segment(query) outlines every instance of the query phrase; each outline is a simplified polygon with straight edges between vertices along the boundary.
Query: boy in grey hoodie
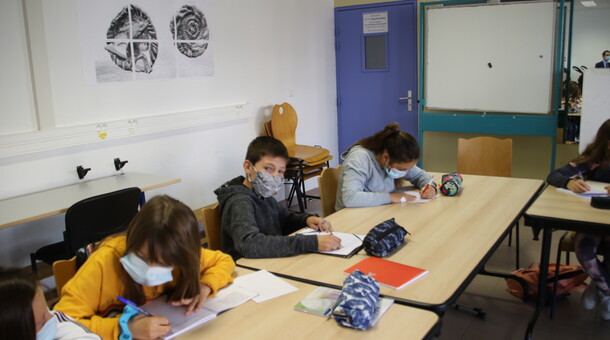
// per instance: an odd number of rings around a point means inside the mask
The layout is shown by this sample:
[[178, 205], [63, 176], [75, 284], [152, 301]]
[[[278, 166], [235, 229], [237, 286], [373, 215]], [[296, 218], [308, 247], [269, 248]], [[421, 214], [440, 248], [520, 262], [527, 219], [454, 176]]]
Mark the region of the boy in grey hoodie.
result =
[[315, 215], [295, 213], [280, 205], [272, 196], [282, 188], [288, 155], [286, 147], [279, 141], [271, 137], [263, 136], [255, 139], [250, 143], [243, 166], [246, 176], [239, 176], [225, 183], [214, 191], [217, 196], [221, 212], [222, 250], [232, 256], [235, 260], [241, 257], [256, 258], [283, 257], [309, 252], [334, 250], [340, 248], [340, 239], [332, 235], [304, 235], [286, 236], [306, 226], [316, 230], [331, 231], [331, 225]]

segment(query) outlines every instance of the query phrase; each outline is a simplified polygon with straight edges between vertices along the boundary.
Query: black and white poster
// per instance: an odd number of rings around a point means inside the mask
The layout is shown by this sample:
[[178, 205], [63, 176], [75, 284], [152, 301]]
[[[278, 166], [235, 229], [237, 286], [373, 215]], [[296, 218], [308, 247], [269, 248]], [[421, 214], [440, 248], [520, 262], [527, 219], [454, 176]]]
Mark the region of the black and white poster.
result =
[[181, 1], [155, 0], [111, 0], [107, 1], [87, 0], [78, 0], [80, 40], [83, 59], [84, 79], [89, 84], [125, 82], [145, 80], [185, 78], [213, 76], [214, 70], [211, 37], [213, 33], [209, 26], [208, 0], [185, 0]]

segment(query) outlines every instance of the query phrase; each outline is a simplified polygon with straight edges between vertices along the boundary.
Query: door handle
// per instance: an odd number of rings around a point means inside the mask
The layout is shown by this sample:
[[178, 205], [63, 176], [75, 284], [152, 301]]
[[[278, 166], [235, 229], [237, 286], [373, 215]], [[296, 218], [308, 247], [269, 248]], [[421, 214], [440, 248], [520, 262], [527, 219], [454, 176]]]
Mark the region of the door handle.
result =
[[409, 90], [407, 96], [408, 97], [399, 97], [398, 100], [407, 100], [408, 107], [408, 111], [412, 111], [412, 92], [413, 91]]

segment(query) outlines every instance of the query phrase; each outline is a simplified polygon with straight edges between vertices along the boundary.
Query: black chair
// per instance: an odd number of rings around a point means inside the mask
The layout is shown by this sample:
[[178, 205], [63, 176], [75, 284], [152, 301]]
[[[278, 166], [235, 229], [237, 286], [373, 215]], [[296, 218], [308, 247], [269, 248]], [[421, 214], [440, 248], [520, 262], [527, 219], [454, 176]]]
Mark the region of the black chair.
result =
[[37, 275], [36, 261], [39, 260], [51, 265], [57, 260], [66, 260], [73, 257], [78, 249], [101, 240], [107, 236], [125, 230], [132, 219], [138, 211], [141, 197], [141, 192], [139, 188], [133, 187], [91, 197], [80, 201], [72, 205], [65, 214], [65, 222], [64, 241], [45, 246], [30, 254], [33, 274]]

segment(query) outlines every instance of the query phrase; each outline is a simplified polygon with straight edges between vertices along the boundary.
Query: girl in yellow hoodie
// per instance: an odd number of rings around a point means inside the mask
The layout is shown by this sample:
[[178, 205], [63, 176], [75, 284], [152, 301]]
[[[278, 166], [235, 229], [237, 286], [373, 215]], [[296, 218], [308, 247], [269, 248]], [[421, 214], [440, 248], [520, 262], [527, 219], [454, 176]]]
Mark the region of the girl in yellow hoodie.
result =
[[87, 260], [72, 279], [63, 287], [61, 299], [54, 308], [74, 318], [106, 340], [117, 339], [123, 333], [123, 338], [130, 333], [133, 339], [155, 339], [166, 334], [172, 328], [168, 320], [161, 316], [147, 317], [140, 314], [119, 326], [119, 318], [125, 304], [118, 301], [117, 296], [124, 297], [140, 305], [163, 294], [167, 294], [167, 301], [174, 305], [187, 305], [187, 314], [199, 311], [207, 298], [232, 281], [235, 265], [230, 256], [218, 251], [201, 249], [198, 224], [191, 210], [184, 204], [168, 196], [158, 196], [149, 200], [131, 222], [125, 235], [111, 237], [102, 242], [100, 246]]

